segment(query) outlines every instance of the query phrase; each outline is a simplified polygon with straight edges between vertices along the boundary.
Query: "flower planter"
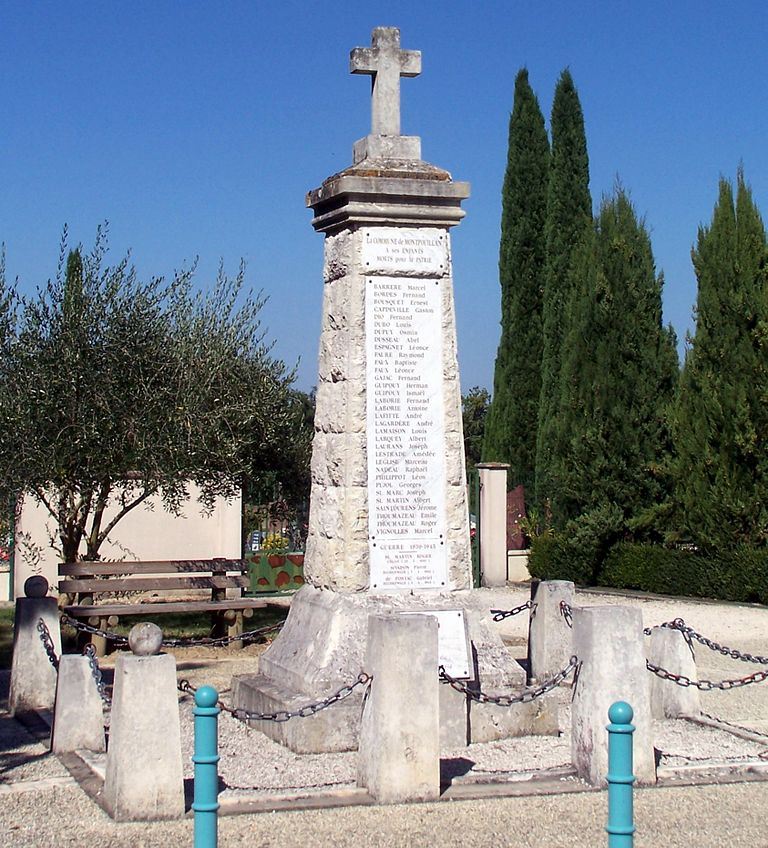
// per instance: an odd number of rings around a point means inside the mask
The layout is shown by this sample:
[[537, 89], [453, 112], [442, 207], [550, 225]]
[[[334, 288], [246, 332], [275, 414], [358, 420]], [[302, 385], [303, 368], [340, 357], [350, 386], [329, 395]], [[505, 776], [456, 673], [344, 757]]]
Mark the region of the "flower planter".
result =
[[304, 582], [303, 573], [304, 553], [272, 554], [257, 552], [249, 561], [250, 592], [256, 594], [265, 592], [288, 591], [297, 590]]

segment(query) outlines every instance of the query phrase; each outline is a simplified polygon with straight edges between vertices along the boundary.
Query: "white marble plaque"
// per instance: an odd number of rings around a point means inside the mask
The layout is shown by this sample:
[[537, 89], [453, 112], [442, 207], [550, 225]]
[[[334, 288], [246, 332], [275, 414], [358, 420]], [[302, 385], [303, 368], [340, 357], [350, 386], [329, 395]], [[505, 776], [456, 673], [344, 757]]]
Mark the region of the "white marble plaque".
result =
[[453, 678], [466, 679], [471, 677], [471, 657], [470, 644], [463, 610], [415, 610], [400, 613], [406, 615], [429, 615], [437, 618], [438, 624], [438, 664], [443, 667], [447, 674]]
[[442, 276], [448, 268], [448, 239], [445, 231], [432, 228], [373, 227], [364, 229], [362, 245], [362, 266], [365, 273], [416, 273], [435, 276]]
[[444, 588], [447, 583], [445, 496], [445, 459], [442, 345], [442, 296], [440, 280], [419, 278], [370, 277], [366, 281], [365, 321], [366, 325], [367, 441], [370, 566], [370, 590], [381, 591]]

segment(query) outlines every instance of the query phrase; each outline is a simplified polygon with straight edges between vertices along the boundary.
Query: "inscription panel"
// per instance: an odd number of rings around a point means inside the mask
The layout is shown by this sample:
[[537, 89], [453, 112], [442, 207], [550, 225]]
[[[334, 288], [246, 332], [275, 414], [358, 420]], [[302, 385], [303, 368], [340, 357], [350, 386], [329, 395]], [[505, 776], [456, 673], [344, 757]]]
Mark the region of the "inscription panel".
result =
[[444, 431], [443, 420], [441, 286], [437, 279], [374, 277], [366, 279], [366, 298], [367, 440], [370, 565], [370, 589], [380, 591], [443, 588], [447, 582]]
[[447, 674], [454, 678], [463, 679], [470, 678], [472, 665], [471, 658], [470, 642], [463, 610], [414, 610], [401, 612], [400, 615], [429, 615], [435, 617], [438, 622], [438, 664], [444, 668]]
[[448, 260], [447, 235], [445, 231], [428, 228], [369, 227], [363, 231], [362, 252], [362, 266], [365, 273], [416, 273], [435, 276], [442, 276], [448, 268]]

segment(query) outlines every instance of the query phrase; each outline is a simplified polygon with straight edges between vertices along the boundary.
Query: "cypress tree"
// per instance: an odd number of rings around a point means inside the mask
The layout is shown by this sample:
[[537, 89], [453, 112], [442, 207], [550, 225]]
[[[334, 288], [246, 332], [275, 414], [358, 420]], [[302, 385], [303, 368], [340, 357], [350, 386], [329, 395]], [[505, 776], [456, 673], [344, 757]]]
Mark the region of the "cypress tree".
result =
[[483, 460], [508, 462], [511, 466], [508, 479], [511, 486], [522, 484], [529, 490], [533, 487], [535, 470], [536, 428], [541, 381], [543, 276], [545, 263], [545, 228], [549, 163], [549, 146], [543, 116], [536, 96], [529, 83], [527, 68], [518, 72], [515, 83], [513, 110], [509, 122], [508, 158], [502, 194], [502, 212], [499, 269], [501, 289], [501, 336], [495, 366], [493, 398], [488, 414], [483, 447]]
[[766, 231], [741, 169], [738, 174], [735, 203], [732, 183], [722, 178], [711, 224], [699, 229], [697, 244], [692, 254], [698, 285], [695, 332], [684, 366], [674, 422], [674, 440], [677, 453], [675, 494], [685, 532], [703, 548], [721, 548], [740, 543], [765, 545], [768, 538], [768, 452], [764, 441], [768, 428], [768, 308], [766, 301]]
[[[560, 398], [560, 384], [563, 341], [568, 323], [567, 309], [574, 286], [573, 262], [574, 253], [592, 223], [592, 207], [589, 189], [589, 167], [582, 109], [570, 72], [566, 69], [562, 73], [556, 88], [551, 117], [552, 148], [547, 202], [546, 235], [547, 256], [542, 310], [543, 322], [543, 341], [536, 455], [536, 499], [540, 505], [552, 499], [556, 486], [554, 472], [557, 435], [557, 415]], [[558, 515], [553, 515], [555, 522], [561, 523]]]
[[662, 276], [656, 273], [649, 236], [625, 192], [618, 188], [612, 197], [603, 200], [597, 219], [576, 253], [573, 269], [576, 282], [570, 305], [570, 327], [563, 346], [560, 401], [556, 437], [558, 451], [553, 469], [558, 485], [553, 497], [553, 511], [564, 521], [592, 522], [596, 534], [623, 531], [670, 495], [668, 416], [678, 369], [673, 330], [662, 327]]

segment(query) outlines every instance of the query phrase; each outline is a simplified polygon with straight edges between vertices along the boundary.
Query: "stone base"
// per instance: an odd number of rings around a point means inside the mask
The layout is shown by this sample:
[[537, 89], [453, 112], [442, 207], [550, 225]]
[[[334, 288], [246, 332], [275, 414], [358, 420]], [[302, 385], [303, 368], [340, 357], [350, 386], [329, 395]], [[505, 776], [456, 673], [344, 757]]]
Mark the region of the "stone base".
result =
[[[472, 651], [474, 683], [484, 691], [496, 694], [524, 687], [526, 675], [494, 628], [482, 598], [470, 591], [389, 595], [345, 594], [306, 585], [295, 594], [286, 624], [272, 645], [260, 659], [260, 674], [236, 676], [233, 680], [233, 706], [261, 713], [296, 709], [329, 696], [345, 685], [353, 683], [364, 667], [369, 615], [433, 609], [464, 609]], [[509, 708], [477, 704], [444, 684], [440, 686], [441, 746], [452, 747], [520, 735], [557, 733], [557, 712], [551, 698]], [[362, 697], [362, 690], [309, 718], [296, 718], [286, 722], [254, 722], [265, 734], [300, 754], [357, 749]]]

